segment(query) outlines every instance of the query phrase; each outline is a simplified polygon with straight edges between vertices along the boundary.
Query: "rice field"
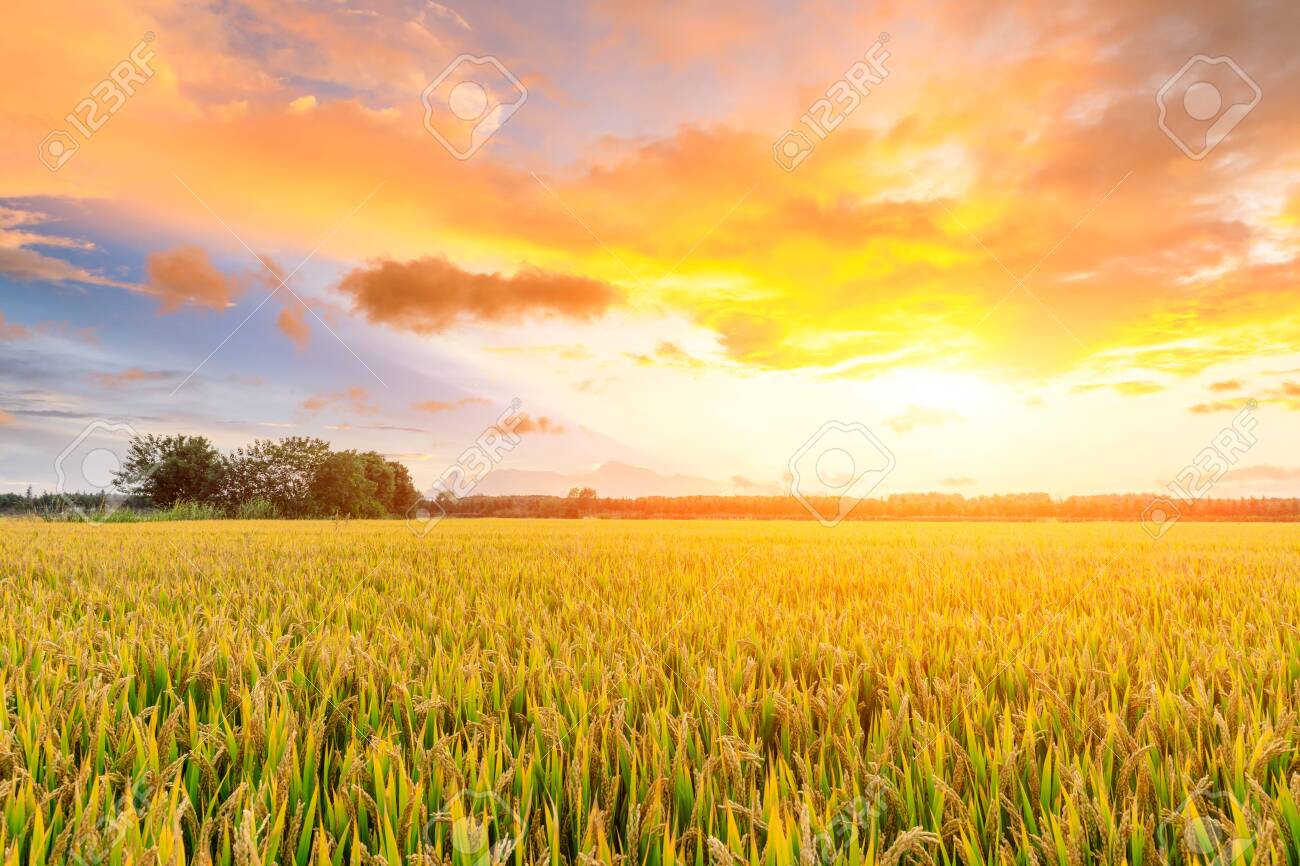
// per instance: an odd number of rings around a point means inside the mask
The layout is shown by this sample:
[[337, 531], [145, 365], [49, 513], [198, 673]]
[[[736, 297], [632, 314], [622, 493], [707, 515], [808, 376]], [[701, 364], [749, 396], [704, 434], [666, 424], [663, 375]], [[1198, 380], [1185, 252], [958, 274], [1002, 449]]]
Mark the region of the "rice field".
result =
[[6, 864], [558, 864], [814, 866], [874, 864], [1300, 863], [1300, 526], [1183, 523], [1155, 542], [1135, 524], [844, 524], [831, 531], [809, 522], [444, 521], [422, 539], [400, 522], [209, 522], [92, 526], [0, 520], [0, 852]]

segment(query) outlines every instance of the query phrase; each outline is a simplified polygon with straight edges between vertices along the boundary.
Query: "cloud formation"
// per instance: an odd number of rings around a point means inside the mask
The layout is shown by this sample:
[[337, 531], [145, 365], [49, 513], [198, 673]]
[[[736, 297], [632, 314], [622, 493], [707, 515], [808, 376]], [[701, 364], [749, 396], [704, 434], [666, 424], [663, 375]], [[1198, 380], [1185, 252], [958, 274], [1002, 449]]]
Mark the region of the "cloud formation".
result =
[[352, 412], [359, 415], [376, 415], [379, 411], [379, 407], [373, 400], [367, 389], [359, 386], [352, 386], [342, 391], [317, 394], [311, 396], [302, 403], [302, 408], [310, 412], [316, 412], [331, 406], [341, 405], [345, 406]]
[[553, 421], [548, 416], [540, 416], [535, 418], [526, 413], [521, 413], [512, 429], [516, 434], [538, 434], [559, 435], [567, 432], [564, 426]]
[[50, 233], [38, 233], [29, 229], [52, 221], [46, 214], [32, 210], [26, 210], [0, 205], [0, 276], [24, 282], [42, 282], [58, 284], [80, 284], [117, 287], [135, 291], [138, 287], [130, 283], [112, 278], [92, 269], [79, 266], [59, 257], [39, 252], [31, 247], [44, 247], [53, 249], [86, 251], [95, 250], [94, 245], [78, 239]]
[[1189, 407], [1188, 411], [1194, 414], [1211, 414], [1223, 412], [1233, 412], [1238, 411], [1244, 406], [1243, 402], [1239, 401], [1221, 400], [1195, 404]]
[[481, 405], [490, 403], [486, 398], [474, 396], [468, 396], [457, 400], [451, 401], [425, 400], [412, 403], [410, 407], [412, 410], [431, 413], [436, 413], [452, 411], [471, 405]]
[[[586, 280], [676, 312], [714, 333], [733, 362], [760, 369], [809, 368], [844, 377], [917, 363], [962, 362], [1039, 375], [1086, 366], [1098, 372], [1189, 373], [1297, 343], [1298, 212], [1300, 173], [1286, 145], [1299, 131], [1300, 103], [1289, 86], [1297, 8], [1286, 0], [1267, 0], [1249, 17], [1206, 2], [1181, 7], [1176, 28], [1163, 4], [1030, 0], [989, 22], [950, 0], [878, 4], [854, 10], [820, 7], [797, 37], [733, 2], [666, 15], [626, 3], [591, 14], [580, 6], [525, 46], [532, 76], [554, 105], [535, 100], [468, 164], [441, 157], [421, 130], [410, 82], [427, 80], [429, 52], [465, 47], [470, 31], [432, 6], [381, 5], [374, 16], [341, 9], [247, 5], [239, 16], [181, 14], [164, 1], [148, 10], [168, 25], [167, 88], [149, 84], [150, 113], [123, 112], [112, 137], [96, 143], [97, 169], [86, 192], [156, 207], [176, 186], [139, 155], [165, 133], [180, 176], [208, 178], [200, 193], [222, 215], [235, 211], [258, 232], [310, 247], [374, 187], [376, 154], [392, 179], [337, 238], [345, 261], [382, 256], [398, 268], [361, 267], [350, 284], [357, 309], [372, 320], [431, 334], [460, 321], [518, 322], [534, 315], [587, 319], [613, 304], [589, 286], [565, 286], [572, 305], [529, 294], [528, 283]], [[1208, 41], [1239, 54], [1268, 96], [1197, 171], [1152, 120], [1155, 90]], [[792, 174], [772, 163], [772, 130], [795, 124], [809, 103], [892, 17], [909, 23], [909, 44], [891, 41], [892, 63], [929, 59], [890, 79]], [[74, 81], [93, 80], [92, 51], [45, 45], [0, 60], [21, 71], [40, 58], [58, 74], [16, 97], [14, 115], [24, 124]], [[616, 60], [618, 74], [600, 86], [640, 96], [635, 129], [583, 128], [564, 107], [590, 103], [590, 55]], [[96, 52], [135, 37], [145, 12], [124, 1], [96, 17]], [[697, 106], [661, 78], [703, 72], [720, 75], [716, 99]], [[780, 70], [752, 60], [793, 37], [819, 50], [794, 52]], [[49, 189], [50, 172], [13, 152], [21, 188]], [[526, 170], [514, 156], [546, 140], [567, 156]], [[518, 275], [474, 274], [451, 262], [533, 263]], [[194, 202], [167, 218], [211, 228], [211, 215]], [[508, 42], [519, 36], [485, 16], [473, 23]], [[430, 237], [450, 258], [416, 267]], [[280, 326], [302, 342], [301, 314], [283, 313]], [[42, 20], [70, 22], [72, 13], [41, 10]], [[479, 277], [497, 290], [458, 291]], [[725, 40], [686, 38], [688, 32], [727, 33]], [[1031, 276], [1020, 291], [1004, 269]], [[991, 90], [1015, 96], [990, 104]]]
[[295, 299], [291, 303], [285, 304], [278, 315], [276, 321], [277, 328], [284, 334], [299, 348], [306, 348], [310, 341], [311, 331], [305, 320], [306, 310]]
[[689, 353], [674, 342], [668, 341], [660, 341], [652, 354], [642, 353], [629, 355], [639, 366], [664, 366], [688, 369], [700, 369], [707, 366], [705, 362]]
[[30, 329], [20, 324], [8, 323], [2, 313], [0, 313], [0, 340], [19, 340], [28, 338], [31, 334]]
[[515, 323], [534, 316], [554, 316], [585, 321], [600, 316], [620, 300], [620, 291], [602, 281], [527, 267], [511, 275], [473, 273], [462, 269], [443, 256], [428, 256], [405, 262], [389, 260], [372, 262], [368, 267], [351, 270], [339, 283], [339, 290], [351, 297], [354, 307], [369, 320], [422, 334], [440, 332], [462, 321]]
[[1293, 411], [1300, 411], [1300, 383], [1288, 379], [1277, 386], [1264, 391], [1264, 399], [1269, 402], [1280, 404]]
[[133, 367], [114, 373], [96, 373], [91, 376], [93, 381], [104, 388], [113, 389], [119, 389], [131, 384], [149, 382], [158, 382], [167, 380], [173, 377], [172, 373], [156, 370], [145, 370]]
[[295, 274], [284, 269], [276, 260], [265, 254], [257, 255], [260, 267], [253, 270], [249, 276], [249, 281], [265, 290], [268, 296], [276, 298], [281, 308], [276, 318], [276, 327], [283, 334], [299, 349], [306, 349], [310, 342], [312, 330], [307, 321], [308, 313], [317, 318], [316, 309], [323, 309], [327, 315], [330, 311], [330, 305], [305, 297], [289, 285], [289, 280]]
[[159, 314], [175, 313], [187, 304], [217, 310], [231, 306], [241, 292], [241, 287], [215, 267], [204, 250], [196, 246], [183, 246], [173, 250], [154, 252], [148, 256], [145, 268], [147, 275], [146, 290], [160, 299]]

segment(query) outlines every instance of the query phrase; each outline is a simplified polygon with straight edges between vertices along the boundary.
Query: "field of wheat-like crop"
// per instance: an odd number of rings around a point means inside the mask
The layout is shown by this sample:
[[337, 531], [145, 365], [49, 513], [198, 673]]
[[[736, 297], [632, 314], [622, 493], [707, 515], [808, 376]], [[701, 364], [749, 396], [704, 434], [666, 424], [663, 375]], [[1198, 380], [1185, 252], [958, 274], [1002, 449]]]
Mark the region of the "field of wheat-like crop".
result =
[[831, 531], [810, 523], [445, 521], [422, 539], [400, 522], [230, 522], [106, 526], [0, 521], [0, 851], [6, 864], [552, 864], [569, 863], [668, 864], [1133, 863], [1300, 863], [1300, 527], [1182, 524], [1157, 543], [1135, 525], [845, 524]]

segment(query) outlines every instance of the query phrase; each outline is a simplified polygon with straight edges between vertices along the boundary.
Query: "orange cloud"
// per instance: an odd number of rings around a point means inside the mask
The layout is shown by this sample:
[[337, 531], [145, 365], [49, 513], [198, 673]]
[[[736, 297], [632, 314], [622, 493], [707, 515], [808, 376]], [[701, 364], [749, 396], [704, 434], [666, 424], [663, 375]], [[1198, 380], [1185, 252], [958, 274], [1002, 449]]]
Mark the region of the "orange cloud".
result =
[[470, 396], [453, 401], [445, 401], [429, 400], [412, 403], [410, 409], [417, 411], [435, 413], [451, 411], [470, 405], [482, 405], [491, 402], [483, 397]]
[[148, 279], [146, 290], [160, 299], [159, 314], [174, 313], [186, 304], [220, 310], [231, 306], [241, 290], [235, 282], [216, 269], [204, 251], [196, 246], [184, 246], [174, 250], [152, 253], [147, 257], [146, 268]]
[[372, 321], [420, 333], [442, 332], [458, 321], [515, 322], [529, 316], [558, 316], [582, 320], [598, 317], [619, 300], [619, 292], [611, 286], [596, 280], [556, 273], [529, 267], [511, 275], [471, 273], [460, 268], [442, 256], [430, 256], [406, 262], [380, 261], [346, 274], [338, 289], [352, 296], [354, 307]]
[[1280, 404], [1293, 411], [1300, 411], [1300, 383], [1288, 380], [1277, 387], [1268, 390], [1263, 393], [1271, 402]]
[[297, 294], [288, 285], [289, 274], [273, 259], [265, 254], [256, 256], [262, 266], [251, 273], [251, 279], [280, 301], [281, 308], [276, 320], [277, 329], [286, 336], [300, 349], [306, 348], [310, 343], [311, 331], [306, 319], [309, 304], [314, 303]]
[[1209, 391], [1219, 392], [1240, 390], [1242, 386], [1241, 380], [1232, 379], [1211, 383], [1208, 387]]
[[305, 310], [295, 299], [283, 306], [276, 320], [277, 328], [288, 337], [300, 348], [305, 348], [310, 341], [311, 331], [305, 320]]
[[774, 319], [751, 315], [741, 312], [730, 312], [711, 320], [710, 325], [717, 330], [723, 348], [734, 358], [762, 366], [783, 366], [781, 359], [784, 339], [784, 327]]
[[1240, 401], [1213, 401], [1211, 402], [1195, 404], [1189, 407], [1188, 411], [1195, 414], [1210, 414], [1222, 412], [1233, 412], [1238, 411], [1245, 405]]
[[52, 335], [67, 339], [71, 339], [88, 344], [98, 344], [94, 326], [84, 327], [74, 327], [65, 321], [44, 321], [36, 324], [34, 330], [43, 335]]
[[533, 417], [525, 413], [521, 413], [513, 429], [516, 434], [543, 434], [558, 435], [566, 432], [566, 428], [545, 416]]
[[1164, 386], [1154, 382], [1148, 381], [1128, 381], [1113, 384], [1111, 388], [1121, 395], [1130, 396], [1137, 396], [1155, 393], [1165, 390]]
[[115, 373], [102, 373], [92, 374], [91, 379], [103, 387], [113, 389], [119, 389], [131, 383], [164, 381], [172, 377], [172, 374], [164, 371], [149, 371], [138, 368], [131, 368]]
[[13, 415], [3, 410], [0, 410], [0, 426], [12, 426], [17, 422]]
[[633, 354], [628, 356], [642, 366], [655, 366], [655, 365], [697, 369], [704, 367], [705, 363], [671, 341], [660, 341], [657, 345], [653, 355], [647, 354]]
[[29, 338], [32, 332], [25, 326], [18, 324], [11, 324], [7, 323], [3, 313], [0, 313], [0, 339], [7, 340], [17, 340]]
[[312, 412], [344, 402], [352, 412], [361, 415], [373, 415], [378, 413], [379, 409], [378, 405], [373, 402], [369, 393], [366, 389], [358, 386], [352, 386], [343, 391], [318, 394], [310, 397], [302, 403], [302, 408]]

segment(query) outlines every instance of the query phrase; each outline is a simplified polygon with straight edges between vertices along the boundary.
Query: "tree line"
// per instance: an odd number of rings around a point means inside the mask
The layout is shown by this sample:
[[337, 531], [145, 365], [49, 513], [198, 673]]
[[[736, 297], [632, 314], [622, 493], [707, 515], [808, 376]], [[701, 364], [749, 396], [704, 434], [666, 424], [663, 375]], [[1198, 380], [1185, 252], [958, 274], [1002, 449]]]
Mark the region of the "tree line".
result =
[[[460, 499], [441, 495], [437, 502], [449, 515], [467, 517], [517, 517], [562, 518], [590, 517], [663, 518], [814, 519], [807, 509], [791, 496], [712, 496], [601, 498], [592, 492], [585, 495], [553, 496], [472, 496]], [[1055, 498], [1044, 492], [967, 497], [960, 494], [910, 493], [860, 501], [846, 519], [1071, 520], [1145, 520], [1158, 494], [1111, 494]], [[1300, 498], [1256, 498], [1208, 499], [1175, 503], [1179, 517], [1198, 520], [1300, 520]], [[813, 502], [823, 514], [836, 514], [835, 500], [827, 499]]]
[[[114, 487], [127, 497], [126, 506], [166, 509], [183, 504], [201, 505], [233, 518], [292, 518], [331, 517], [376, 518], [405, 515], [421, 499], [405, 466], [374, 451], [332, 450], [328, 442], [315, 437], [289, 437], [278, 440], [259, 440], [223, 455], [204, 436], [134, 436], [114, 476]], [[26, 495], [0, 494], [0, 511], [56, 512], [73, 504], [86, 510], [104, 506], [105, 494], [84, 493], [32, 494], [29, 488]]]
[[[266, 438], [222, 455], [206, 437], [187, 435], [160, 436], [151, 434], [133, 438], [113, 480], [129, 507], [167, 509], [183, 504], [203, 506], [210, 513], [238, 518], [403, 517], [424, 501], [405, 466], [374, 451], [334, 450], [322, 439], [311, 437]], [[455, 497], [445, 492], [436, 496], [437, 507], [451, 516], [567, 518], [592, 517], [669, 518], [813, 519], [807, 508], [790, 496], [710, 496], [603, 498], [593, 488], [573, 488], [567, 496], [520, 495]], [[1044, 492], [967, 497], [961, 494], [909, 493], [859, 501], [847, 519], [1145, 520], [1158, 494], [1112, 494], [1055, 498]], [[1206, 520], [1300, 520], [1300, 499], [1255, 497], [1174, 503], [1179, 517]], [[104, 507], [106, 494], [79, 492], [33, 494], [29, 487], [25, 494], [0, 493], [0, 513], [58, 513], [72, 506], [90, 511]], [[836, 513], [834, 499], [812, 503], [823, 513]]]

